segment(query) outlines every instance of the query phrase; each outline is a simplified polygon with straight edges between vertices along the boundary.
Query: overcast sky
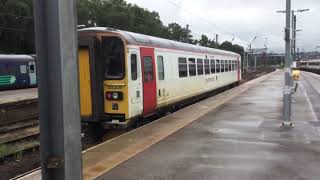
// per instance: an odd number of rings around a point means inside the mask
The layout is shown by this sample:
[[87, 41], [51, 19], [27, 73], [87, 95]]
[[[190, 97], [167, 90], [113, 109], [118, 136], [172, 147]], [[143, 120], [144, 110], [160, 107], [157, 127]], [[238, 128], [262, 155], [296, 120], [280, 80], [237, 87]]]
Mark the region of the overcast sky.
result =
[[[256, 36], [258, 37], [253, 46], [256, 48], [263, 48], [268, 37], [268, 46], [272, 51], [279, 52], [284, 51], [284, 42], [283, 37], [285, 21], [285, 15], [274, 12], [278, 10], [285, 10], [285, 0], [127, 0], [127, 2], [136, 4], [142, 7], [159, 12], [162, 20], [165, 24], [172, 22], [177, 22], [182, 25], [189, 24], [194, 36], [199, 38], [201, 34], [207, 34], [212, 40], [217, 32], [220, 36], [220, 42], [226, 40], [230, 41], [235, 37], [234, 42], [245, 46]], [[320, 0], [292, 0], [292, 8], [297, 9], [310, 8], [311, 11], [297, 14], [297, 28], [304, 31], [298, 32], [297, 41], [297, 46], [302, 50], [309, 51], [307, 50], [315, 51], [315, 46], [320, 45]]]

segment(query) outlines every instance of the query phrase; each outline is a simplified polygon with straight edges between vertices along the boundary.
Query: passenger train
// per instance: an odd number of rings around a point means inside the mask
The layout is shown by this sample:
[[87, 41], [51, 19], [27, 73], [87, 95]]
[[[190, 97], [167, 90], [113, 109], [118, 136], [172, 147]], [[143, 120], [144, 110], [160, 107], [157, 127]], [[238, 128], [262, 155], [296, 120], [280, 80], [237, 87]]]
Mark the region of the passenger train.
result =
[[36, 72], [36, 64], [35, 60], [32, 56], [24, 55], [0, 55], [0, 90], [14, 89], [21, 88], [35, 87], [37, 85]]
[[310, 60], [306, 61], [305, 59], [305, 61], [301, 61], [299, 64], [299, 68], [302, 70], [309, 71], [311, 72], [320, 74], [320, 59], [316, 59], [318, 60]]
[[220, 88], [239, 83], [241, 79], [241, 56], [235, 53], [222, 50], [213, 49], [140, 34], [104, 27], [94, 27], [79, 30], [79, 57], [80, 101], [81, 116], [84, 122], [92, 122], [102, 124], [104, 128], [108, 129], [112, 128], [121, 129], [129, 127], [143, 117], [151, 116], [163, 109], [169, 108], [178, 104], [184, 101], [215, 90]]

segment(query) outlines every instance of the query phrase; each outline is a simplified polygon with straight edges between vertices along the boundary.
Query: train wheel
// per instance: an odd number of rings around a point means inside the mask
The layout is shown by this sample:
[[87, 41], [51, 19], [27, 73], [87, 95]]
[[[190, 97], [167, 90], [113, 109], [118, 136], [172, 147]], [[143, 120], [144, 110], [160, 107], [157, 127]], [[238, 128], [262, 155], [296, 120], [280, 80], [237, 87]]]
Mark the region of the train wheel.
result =
[[83, 131], [84, 137], [83, 137], [85, 141], [91, 141], [98, 142], [102, 141], [102, 139], [105, 133], [105, 129], [103, 129], [103, 128], [100, 124], [96, 123], [89, 123], [89, 124], [83, 127]]

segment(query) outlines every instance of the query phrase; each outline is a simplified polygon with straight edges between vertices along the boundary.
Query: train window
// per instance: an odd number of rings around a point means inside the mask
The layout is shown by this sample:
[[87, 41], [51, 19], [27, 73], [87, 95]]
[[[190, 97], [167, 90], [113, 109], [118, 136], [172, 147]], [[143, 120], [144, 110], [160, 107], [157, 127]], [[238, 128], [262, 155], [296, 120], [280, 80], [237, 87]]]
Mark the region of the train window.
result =
[[229, 60], [229, 71], [233, 71], [232, 66], [232, 62], [233, 61]]
[[233, 59], [232, 64], [232, 71], [235, 71], [235, 61]]
[[221, 67], [220, 60], [216, 60], [216, 73], [220, 73], [221, 71]]
[[23, 74], [27, 73], [27, 66], [25, 65], [20, 65], [20, 73]]
[[238, 67], [238, 61], [236, 59], [235, 64], [235, 69], [236, 71], [238, 69], [237, 65]]
[[221, 72], [225, 72], [225, 64], [224, 60], [221, 60], [220, 63], [221, 68]]
[[203, 65], [203, 59], [197, 59], [197, 74], [199, 75], [203, 75], [204, 73], [203, 67], [204, 63]]
[[7, 69], [5, 64], [0, 64], [0, 75], [7, 75]]
[[165, 75], [164, 74], [164, 67], [163, 56], [158, 56], [157, 59], [157, 63], [158, 77], [159, 80], [164, 80], [165, 76], [164, 78]]
[[225, 72], [228, 72], [229, 70], [229, 60], [225, 60]]
[[136, 54], [132, 54], [131, 57], [131, 79], [133, 80], [137, 80], [138, 75], [137, 74], [137, 65], [138, 67], [137, 62], [137, 56]]
[[125, 74], [125, 65], [124, 48], [123, 43], [121, 39], [117, 37], [104, 37], [102, 40], [102, 59], [104, 63], [104, 70], [105, 78], [108, 79], [114, 80], [123, 79]]
[[12, 75], [16, 75], [18, 71], [17, 68], [17, 66], [13, 64], [9, 64], [7, 68], [8, 68], [8, 74]]
[[225, 60], [225, 72], [228, 72], [229, 70], [229, 61], [227, 60]]
[[238, 70], [238, 61], [234, 62], [236, 63], [235, 69]]
[[29, 68], [30, 72], [30, 73], [34, 73], [35, 71], [35, 65], [31, 64]]
[[148, 56], [145, 56], [144, 59], [144, 82], [152, 82], [154, 79], [153, 65], [152, 61], [152, 57]]
[[205, 73], [206, 75], [210, 74], [210, 67], [209, 60], [207, 59], [205, 59], [204, 62]]
[[211, 68], [210, 68], [211, 70], [211, 74], [215, 74], [216, 73], [215, 70], [216, 72], [215, 64], [215, 60], [210, 60], [210, 64]]
[[179, 63], [179, 77], [181, 78], [186, 77], [188, 76], [187, 67], [187, 62], [186, 58], [179, 58], [178, 65]]
[[189, 72], [189, 76], [196, 76], [197, 75], [196, 68], [196, 62], [194, 58], [189, 58], [188, 60]]
[[230, 62], [230, 71], [234, 71], [234, 61], [232, 59]]
[[234, 71], [234, 61], [232, 59], [230, 62], [230, 71]]

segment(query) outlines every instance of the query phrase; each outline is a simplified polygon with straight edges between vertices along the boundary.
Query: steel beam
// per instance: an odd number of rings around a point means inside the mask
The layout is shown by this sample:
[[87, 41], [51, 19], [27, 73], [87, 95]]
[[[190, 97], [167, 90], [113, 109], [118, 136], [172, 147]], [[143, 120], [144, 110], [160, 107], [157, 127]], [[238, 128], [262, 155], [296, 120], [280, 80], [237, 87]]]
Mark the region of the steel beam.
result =
[[37, 54], [39, 100], [40, 132], [40, 144], [42, 175], [42, 179], [59, 180], [69, 180], [73, 179], [78, 180], [82, 180], [81, 167], [81, 134], [79, 104], [77, 52], [76, 13], [76, 0], [34, 0], [35, 18], [36, 52]]

